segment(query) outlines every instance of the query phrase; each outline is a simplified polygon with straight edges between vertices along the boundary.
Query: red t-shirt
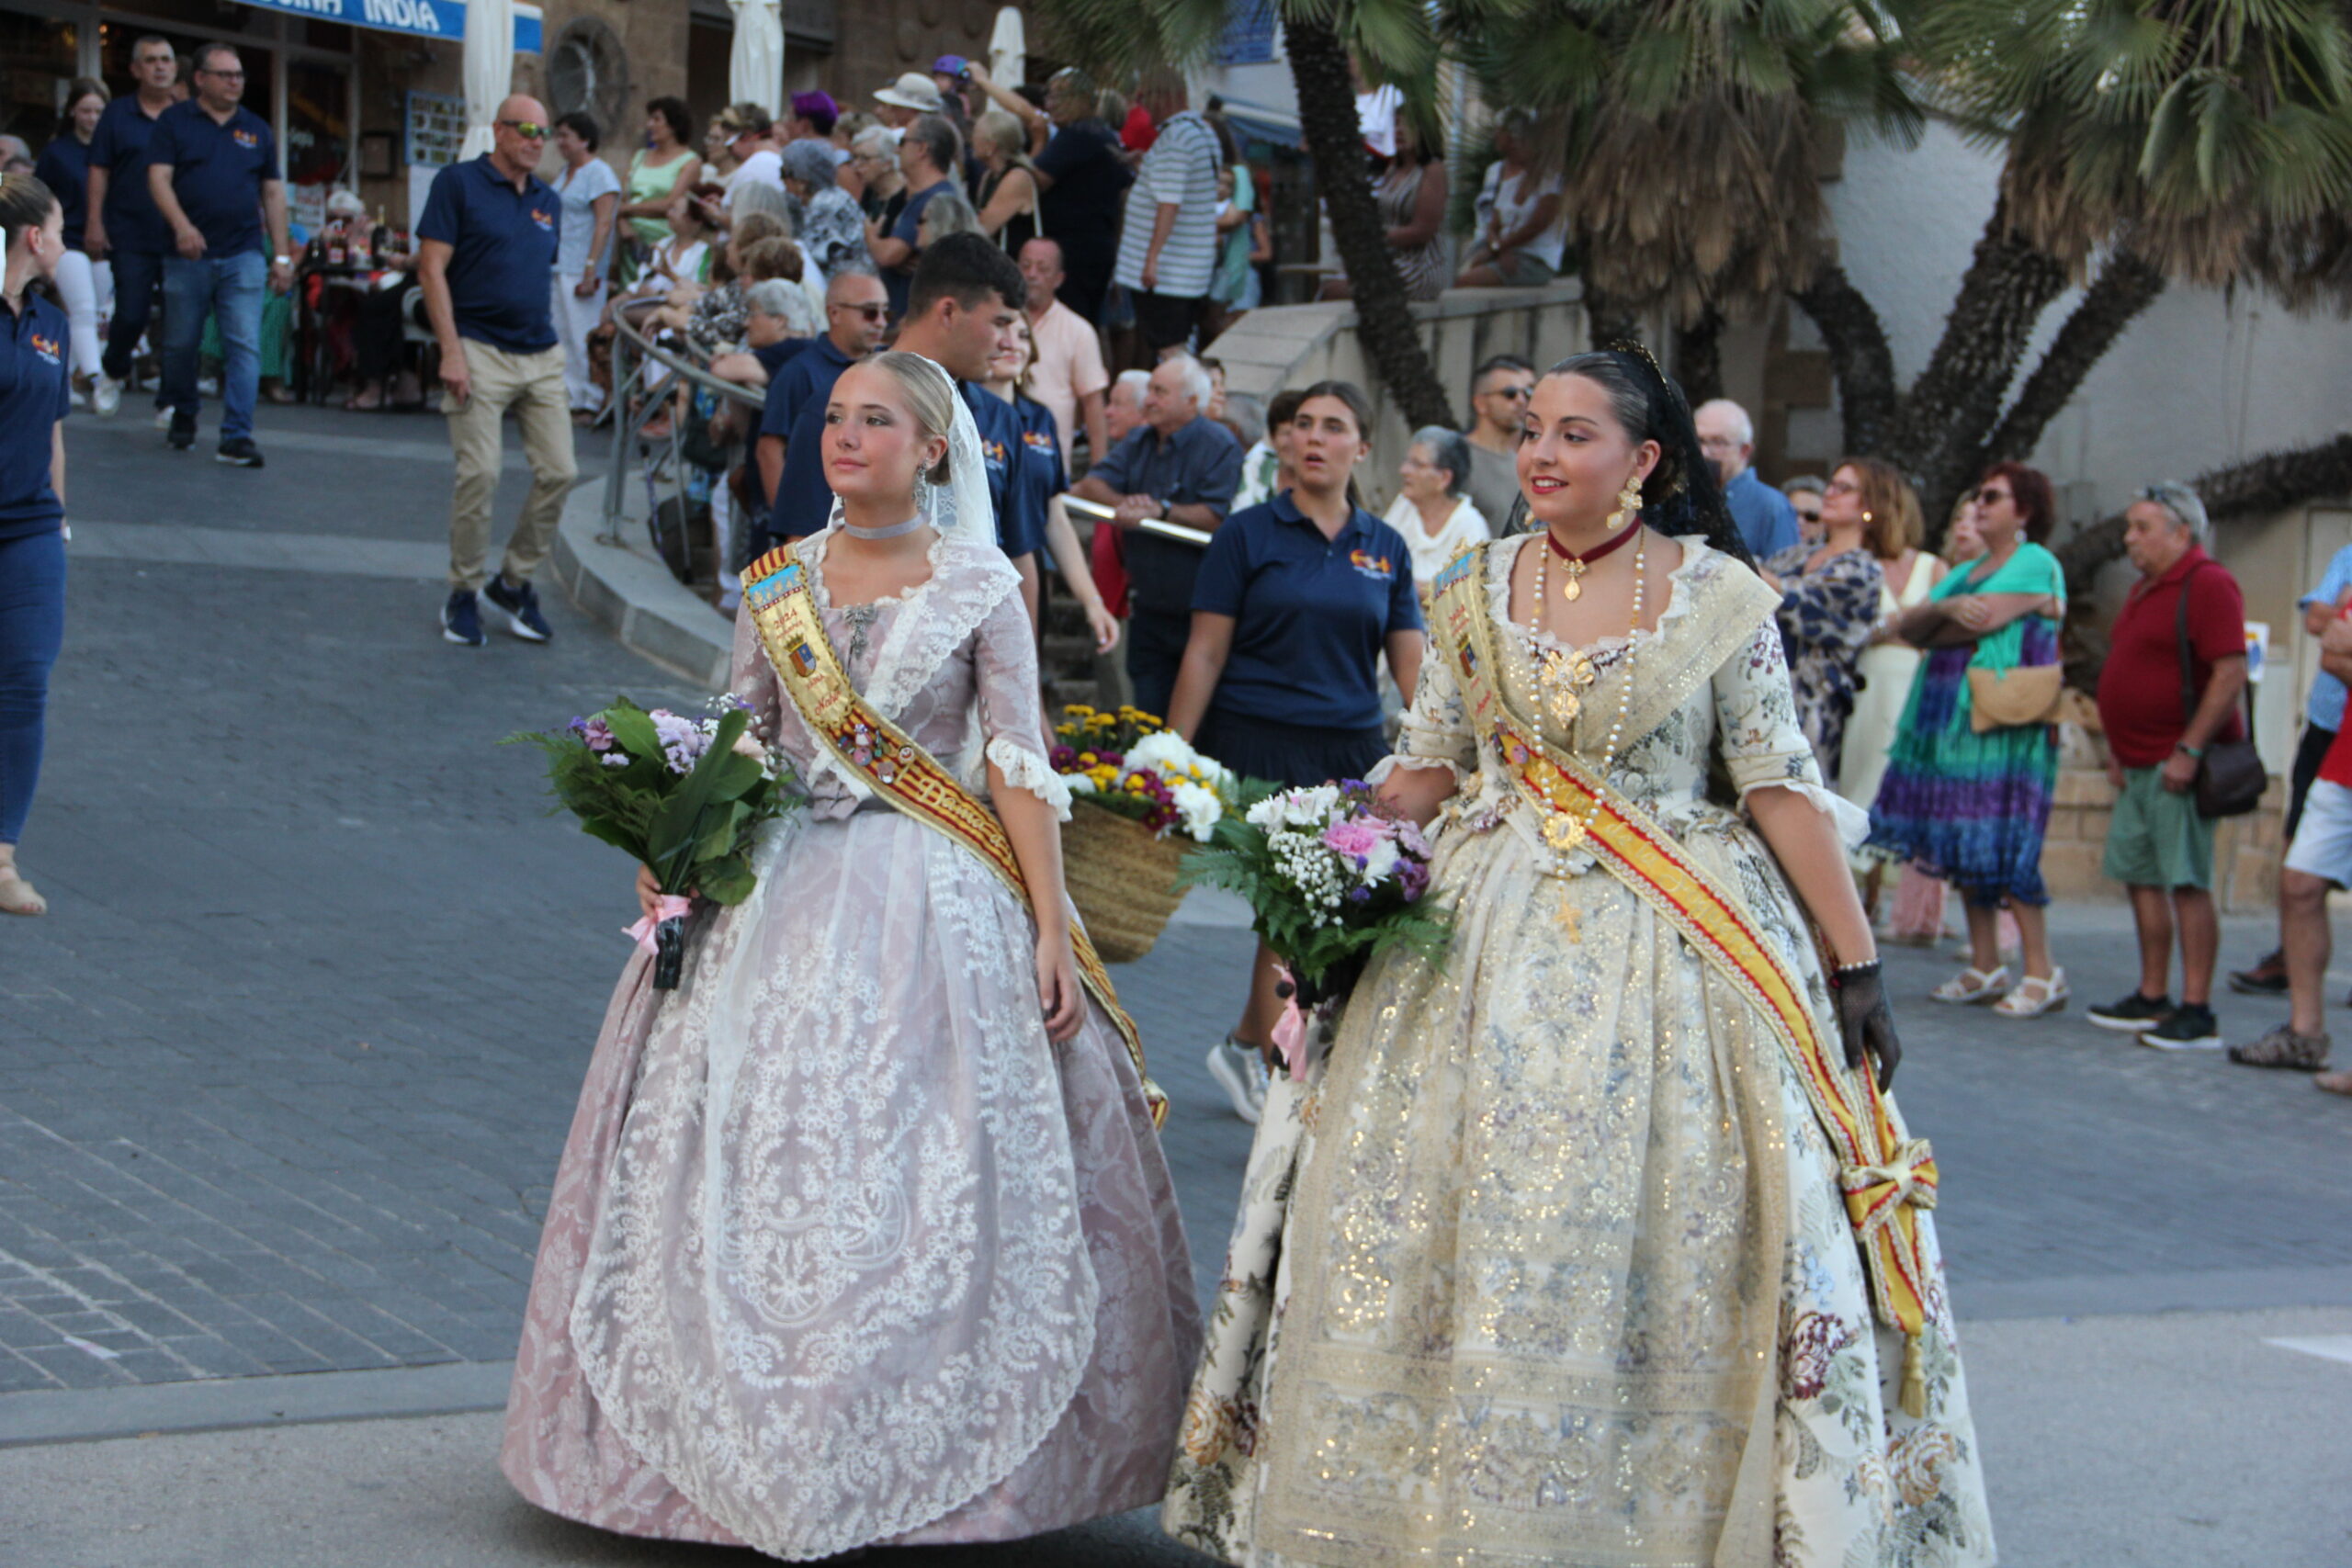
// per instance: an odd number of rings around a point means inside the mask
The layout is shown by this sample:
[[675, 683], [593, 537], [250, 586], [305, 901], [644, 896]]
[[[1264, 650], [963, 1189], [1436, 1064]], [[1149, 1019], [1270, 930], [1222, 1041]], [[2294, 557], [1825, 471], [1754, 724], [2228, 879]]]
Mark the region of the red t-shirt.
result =
[[[2187, 636], [2191, 650], [2191, 680], [2200, 700], [2217, 660], [2246, 655], [2242, 592], [2233, 577], [2194, 545], [2180, 560], [2156, 579], [2135, 582], [2112, 628], [2110, 649], [2098, 682], [2097, 701], [2110, 751], [2121, 766], [2140, 768], [2162, 765], [2182, 738], [2190, 716], [2183, 707], [2178, 608], [2183, 592], [2188, 593]], [[2243, 718], [2235, 710], [2211, 740], [2222, 741], [2243, 738]]]
[[[2347, 744], [2347, 738], [2352, 736], [2352, 722], [2338, 728], [2335, 738], [2324, 756], [2316, 776], [2346, 788], [2352, 788], [2352, 744]], [[2339, 618], [2352, 618], [2352, 604], [2347, 604], [2339, 614]]]

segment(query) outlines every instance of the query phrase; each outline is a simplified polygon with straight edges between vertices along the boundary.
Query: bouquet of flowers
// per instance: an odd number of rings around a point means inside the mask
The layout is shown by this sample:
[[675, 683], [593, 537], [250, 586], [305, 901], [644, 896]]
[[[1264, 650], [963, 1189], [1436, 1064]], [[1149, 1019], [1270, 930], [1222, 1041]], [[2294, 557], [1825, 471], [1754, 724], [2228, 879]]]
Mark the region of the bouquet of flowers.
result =
[[1342, 1000], [1373, 955], [1395, 945], [1442, 957], [1449, 928], [1446, 919], [1421, 904], [1430, 884], [1430, 847], [1417, 825], [1395, 815], [1359, 780], [1306, 788], [1246, 786], [1236, 795], [1239, 816], [1228, 816], [1217, 826], [1211, 847], [1193, 852], [1183, 880], [1223, 887], [1243, 896], [1256, 913], [1252, 927], [1282, 960], [1287, 1008], [1273, 1038], [1295, 1078], [1306, 1075], [1307, 1015]]
[[656, 956], [653, 986], [674, 989], [683, 965], [683, 923], [695, 895], [729, 907], [742, 902], [755, 885], [749, 860], [757, 827], [797, 807], [801, 797], [790, 773], [749, 729], [749, 705], [730, 694], [713, 700], [707, 716], [692, 719], [665, 709], [646, 710], [625, 700], [552, 732], [510, 736], [506, 743], [533, 743], [548, 753], [550, 785], [560, 806], [578, 817], [582, 830], [624, 851], [654, 872], [662, 894], [655, 912], [626, 932]]
[[1197, 842], [1207, 842], [1225, 809], [1222, 793], [1231, 784], [1228, 772], [1164, 728], [1161, 719], [1128, 705], [1106, 715], [1081, 704], [1067, 706], [1048, 761], [1072, 792], [1074, 803], [1098, 807], [1143, 824], [1159, 838], [1180, 827]]

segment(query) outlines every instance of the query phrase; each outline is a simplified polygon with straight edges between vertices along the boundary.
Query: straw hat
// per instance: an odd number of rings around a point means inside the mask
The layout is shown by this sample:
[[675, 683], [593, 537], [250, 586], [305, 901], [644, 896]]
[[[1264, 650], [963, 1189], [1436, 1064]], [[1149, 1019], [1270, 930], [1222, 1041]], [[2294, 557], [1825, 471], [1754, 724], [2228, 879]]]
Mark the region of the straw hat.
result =
[[880, 102], [922, 113], [939, 113], [943, 107], [943, 99], [937, 88], [927, 74], [909, 73], [901, 75], [889, 86], [876, 91], [873, 96]]

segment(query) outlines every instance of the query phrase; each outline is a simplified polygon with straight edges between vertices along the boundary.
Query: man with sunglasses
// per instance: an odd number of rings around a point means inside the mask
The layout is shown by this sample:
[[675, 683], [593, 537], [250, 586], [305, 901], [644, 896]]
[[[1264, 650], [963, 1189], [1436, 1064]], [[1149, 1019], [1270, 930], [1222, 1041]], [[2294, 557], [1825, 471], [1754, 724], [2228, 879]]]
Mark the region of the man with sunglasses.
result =
[[[456, 459], [451, 532], [450, 592], [440, 615], [445, 638], [464, 646], [482, 646], [480, 598], [505, 615], [514, 636], [540, 643], [551, 637], [530, 579], [549, 550], [564, 499], [577, 477], [564, 369], [547, 280], [558, 254], [560, 197], [534, 175], [549, 132], [546, 108], [534, 98], [515, 95], [498, 107], [491, 152], [437, 172], [417, 228], [419, 282], [439, 350], [443, 399]], [[496, 577], [487, 573], [492, 503], [503, 457], [502, 418], [510, 407], [515, 412], [533, 480]]]
[[1526, 407], [1536, 379], [1532, 363], [1517, 355], [1505, 354], [1487, 358], [1474, 373], [1472, 394], [1473, 423], [1463, 433], [1470, 445], [1472, 468], [1468, 482], [1474, 504], [1499, 531], [1520, 493], [1515, 457]]
[[197, 356], [204, 319], [217, 314], [223, 349], [222, 414], [217, 459], [225, 464], [257, 468], [265, 462], [252, 434], [260, 373], [260, 335], [264, 289], [283, 293], [292, 283], [285, 191], [273, 134], [266, 121], [241, 104], [247, 76], [235, 49], [216, 42], [198, 47], [193, 56], [193, 96], [159, 115], [149, 141], [147, 175], [151, 196], [173, 238], [175, 253], [164, 258], [164, 383], [171, 415], [166, 442], [175, 451], [193, 446], [198, 424]]
[[826, 294], [826, 333], [781, 367], [769, 384], [755, 451], [763, 494], [772, 507], [762, 525], [771, 537], [755, 546], [755, 553], [763, 551], [786, 532], [774, 519], [815, 517], [820, 527], [832, 502], [819, 450], [824, 409], [832, 387], [843, 370], [878, 348], [886, 329], [888, 297], [878, 276], [843, 269], [829, 277]]

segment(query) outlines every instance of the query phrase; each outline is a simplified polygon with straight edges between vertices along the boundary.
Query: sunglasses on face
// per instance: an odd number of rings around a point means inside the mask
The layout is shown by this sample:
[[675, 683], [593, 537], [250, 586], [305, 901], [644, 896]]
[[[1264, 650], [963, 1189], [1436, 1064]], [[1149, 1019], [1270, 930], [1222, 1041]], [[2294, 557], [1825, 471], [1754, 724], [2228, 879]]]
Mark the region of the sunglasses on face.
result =
[[1513, 386], [1491, 389], [1489, 395], [1499, 396], [1516, 401], [1524, 400], [1532, 396], [1532, 387]]
[[1820, 522], [1823, 514], [1821, 511], [1797, 508], [1796, 514], [1800, 521], [1806, 524], [1816, 524]]
[[1989, 507], [2010, 499], [2009, 491], [2002, 489], [1988, 486], [1979, 490], [1973, 498], [1982, 506]]
[[498, 124], [514, 131], [519, 136], [526, 140], [544, 140], [549, 133], [549, 128], [539, 122], [525, 120], [499, 120]]
[[878, 303], [852, 304], [848, 303], [835, 303], [828, 306], [828, 310], [852, 311], [865, 321], [873, 321], [883, 320], [887, 312], [887, 305]]

